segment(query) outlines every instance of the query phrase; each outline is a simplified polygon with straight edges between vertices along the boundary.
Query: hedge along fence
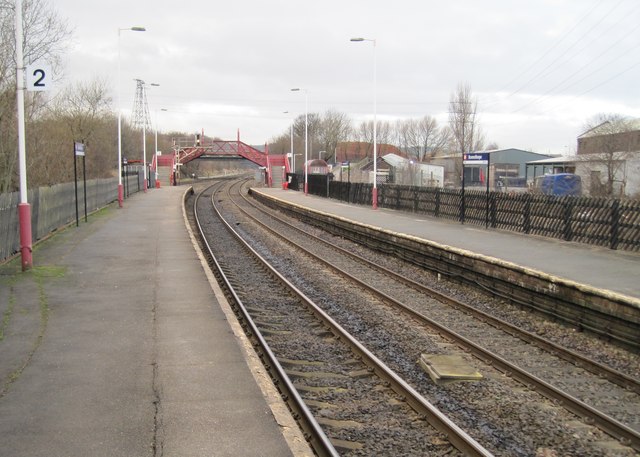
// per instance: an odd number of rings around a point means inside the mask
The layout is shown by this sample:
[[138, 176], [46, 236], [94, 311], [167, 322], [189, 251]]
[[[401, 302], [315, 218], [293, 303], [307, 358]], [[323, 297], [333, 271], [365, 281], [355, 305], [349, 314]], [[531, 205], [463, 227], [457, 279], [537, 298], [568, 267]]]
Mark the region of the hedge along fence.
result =
[[[43, 238], [53, 231], [74, 221], [76, 216], [75, 189], [74, 182], [28, 190], [28, 201], [31, 206], [32, 232], [33, 242]], [[0, 194], [0, 262], [20, 250], [20, 243], [18, 213], [17, 207], [20, 202], [19, 192]], [[95, 179], [87, 181], [87, 211], [92, 212], [109, 204], [117, 199], [117, 177], [107, 179]], [[80, 213], [84, 214], [83, 182], [78, 182], [78, 205]], [[135, 191], [136, 186], [130, 190]]]
[[[523, 193], [511, 194], [499, 192], [490, 192], [467, 189], [464, 194], [464, 210], [461, 190], [383, 184], [378, 186], [378, 206], [458, 221], [469, 224], [555, 238], [627, 251], [640, 251], [640, 201], [585, 197], [561, 197]], [[309, 176], [309, 192], [355, 204], [371, 205], [372, 184], [330, 181], [327, 189], [325, 176]], [[314, 180], [324, 181], [325, 185], [311, 185]]]

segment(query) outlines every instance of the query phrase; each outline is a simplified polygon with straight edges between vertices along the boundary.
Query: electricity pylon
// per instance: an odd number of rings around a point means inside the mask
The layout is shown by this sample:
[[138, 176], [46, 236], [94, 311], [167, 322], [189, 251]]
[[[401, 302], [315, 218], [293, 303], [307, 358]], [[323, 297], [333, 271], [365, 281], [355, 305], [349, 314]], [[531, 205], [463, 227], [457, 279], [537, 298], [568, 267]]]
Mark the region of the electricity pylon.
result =
[[150, 116], [147, 101], [145, 84], [144, 80], [136, 79], [137, 85], [132, 114], [132, 124], [134, 128], [143, 128], [150, 131], [151, 127]]

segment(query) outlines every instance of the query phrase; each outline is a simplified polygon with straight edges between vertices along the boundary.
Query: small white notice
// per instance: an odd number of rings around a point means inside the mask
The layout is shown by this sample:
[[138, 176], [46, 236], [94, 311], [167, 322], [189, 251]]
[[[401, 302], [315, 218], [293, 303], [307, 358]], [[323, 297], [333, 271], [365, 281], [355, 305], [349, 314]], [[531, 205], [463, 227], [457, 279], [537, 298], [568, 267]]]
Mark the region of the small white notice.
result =
[[45, 62], [36, 62], [26, 67], [26, 73], [27, 91], [47, 91], [52, 89], [53, 73], [50, 65]]
[[74, 142], [74, 152], [75, 156], [85, 156], [85, 145], [82, 143], [78, 142]]

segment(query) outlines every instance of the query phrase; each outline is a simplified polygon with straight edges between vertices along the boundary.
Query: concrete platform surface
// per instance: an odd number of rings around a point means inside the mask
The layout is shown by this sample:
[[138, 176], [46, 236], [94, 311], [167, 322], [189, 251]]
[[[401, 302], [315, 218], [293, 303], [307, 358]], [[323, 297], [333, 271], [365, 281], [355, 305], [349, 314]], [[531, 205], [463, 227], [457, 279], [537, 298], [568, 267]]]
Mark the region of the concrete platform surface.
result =
[[604, 290], [608, 290], [635, 298], [640, 298], [640, 254], [575, 243], [570, 243], [559, 240], [485, 228], [427, 216], [381, 208], [374, 210], [369, 206], [353, 205], [296, 191], [273, 188], [255, 188], [255, 190], [292, 203], [386, 230], [411, 235], [443, 245], [449, 246], [505, 261], [551, 275]]
[[20, 259], [0, 266], [0, 452], [0, 456], [253, 456], [309, 455], [301, 437], [247, 343], [238, 336], [238, 326], [223, 305], [224, 297], [212, 288], [185, 225], [180, 204], [185, 188], [168, 187], [127, 198], [122, 209], [112, 206], [90, 217], [88, 223], [70, 227], [35, 248], [33, 271], [20, 273]]

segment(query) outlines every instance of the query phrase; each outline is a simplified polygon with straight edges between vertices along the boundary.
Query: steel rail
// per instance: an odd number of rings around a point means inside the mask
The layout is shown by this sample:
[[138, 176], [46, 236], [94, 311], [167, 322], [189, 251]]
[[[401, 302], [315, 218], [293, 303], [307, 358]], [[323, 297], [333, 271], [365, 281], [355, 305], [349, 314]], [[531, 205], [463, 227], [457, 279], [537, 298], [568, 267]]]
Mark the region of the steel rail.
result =
[[295, 388], [266, 341], [261, 334], [242, 301], [235, 291], [231, 282], [227, 277], [215, 256], [205, 235], [200, 220], [197, 207], [199, 198], [208, 190], [216, 187], [211, 196], [211, 202], [218, 215], [229, 231], [237, 237], [239, 236], [222, 217], [216, 208], [213, 200], [217, 190], [222, 184], [216, 183], [198, 194], [194, 203], [194, 212], [201, 239], [216, 270], [226, 289], [239, 309], [246, 324], [251, 334], [260, 348], [272, 374], [278, 381], [278, 385], [288, 404], [296, 414], [296, 419], [306, 433], [308, 440], [316, 453], [322, 457], [339, 457], [338, 453]]
[[286, 238], [245, 212], [250, 217], [256, 222], [291, 245], [345, 277], [359, 284], [364, 288], [389, 303], [400, 308], [409, 314], [425, 323], [466, 349], [483, 362], [491, 365], [530, 388], [534, 389], [548, 398], [563, 405], [567, 409], [579, 417], [586, 418], [603, 431], [617, 439], [622, 443], [630, 446], [636, 450], [640, 450], [640, 434], [631, 428], [539, 378], [496, 354], [478, 345], [470, 340], [400, 302], [328, 261], [310, 252], [304, 247]]
[[[635, 352], [640, 350], [637, 327], [636, 323], [631, 319], [627, 319], [616, 313], [608, 313], [605, 309], [609, 306], [635, 307], [631, 300], [615, 293], [611, 296], [599, 293], [597, 289], [576, 287], [570, 281], [565, 284], [561, 281], [557, 284], [565, 293], [560, 294], [544, 274], [538, 278], [551, 287], [551, 295], [513, 280], [508, 275], [503, 276], [509, 267], [488, 270], [483, 266], [477, 269], [471, 268], [464, 264], [466, 260], [474, 263], [490, 265], [479, 257], [457, 254], [444, 247], [439, 248], [401, 235], [397, 240], [389, 231], [367, 228], [366, 224], [350, 223], [342, 219], [297, 205], [290, 205], [286, 202], [263, 193], [255, 192], [255, 198], [268, 206], [287, 212], [294, 213], [297, 217], [338, 236], [344, 237], [358, 243], [368, 242], [370, 237], [376, 241], [371, 247], [385, 253], [394, 253], [397, 257], [465, 284], [480, 288], [496, 296], [590, 332], [612, 341]], [[585, 308], [580, 301], [592, 299], [599, 303], [595, 309]], [[514, 270], [522, 278], [527, 272]], [[578, 297], [570, 298], [575, 291]], [[579, 316], [583, 317], [579, 320], [575, 319]], [[531, 279], [536, 280], [535, 274]]]
[[261, 208], [243, 194], [240, 196], [251, 206], [292, 229], [312, 238], [323, 244], [384, 274], [390, 276], [396, 280], [421, 292], [428, 294], [437, 300], [462, 310], [491, 325], [523, 340], [533, 344], [577, 366], [604, 378], [617, 385], [640, 395], [640, 381], [636, 379], [553, 342], [543, 338], [533, 333], [515, 326], [508, 322], [487, 313], [457, 299], [444, 294], [385, 267], [375, 263], [355, 253], [333, 244], [292, 224], [286, 220]]
[[214, 205], [219, 217], [224, 221], [227, 228], [261, 264], [292, 291], [299, 299], [303, 301], [314, 314], [333, 330], [332, 332], [350, 346], [354, 351], [366, 364], [370, 366], [379, 377], [388, 382], [391, 388], [405, 399], [418, 413], [423, 415], [432, 426], [446, 435], [453, 446], [468, 456], [481, 456], [488, 457], [493, 455], [476, 441], [433, 405], [350, 334], [293, 284], [289, 281], [247, 243], [222, 216]]

